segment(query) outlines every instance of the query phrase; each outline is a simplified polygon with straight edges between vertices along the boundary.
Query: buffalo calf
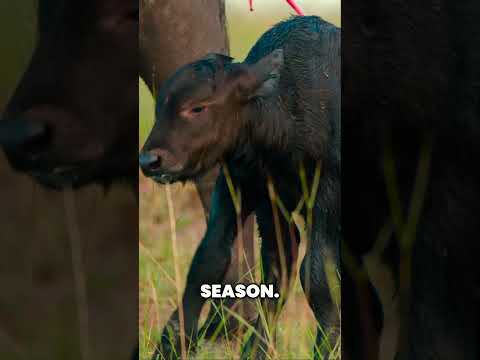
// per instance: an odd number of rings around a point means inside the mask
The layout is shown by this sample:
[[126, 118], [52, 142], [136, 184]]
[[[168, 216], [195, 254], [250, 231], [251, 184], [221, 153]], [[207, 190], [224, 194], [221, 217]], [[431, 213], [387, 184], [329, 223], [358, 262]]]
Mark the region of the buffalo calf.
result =
[[[194, 257], [187, 281], [183, 302], [187, 340], [194, 344], [199, 314], [204, 302], [200, 295], [200, 285], [220, 282], [231, 258], [231, 247], [237, 231], [238, 214], [242, 222], [252, 213], [256, 214], [262, 241], [261, 251], [264, 282], [273, 283], [281, 299], [264, 299], [263, 304], [268, 326], [272, 326], [285, 299], [286, 291], [295, 265], [299, 235], [290, 215], [296, 210], [305, 216], [309, 241], [300, 276], [309, 303], [318, 321], [316, 356], [322, 356], [336, 343], [339, 330], [338, 300], [329, 286], [336, 277], [327, 275], [330, 263], [338, 264], [340, 236], [340, 30], [319, 17], [293, 17], [275, 26], [261, 37], [241, 64], [226, 56], [212, 54], [179, 69], [160, 89], [157, 101], [155, 125], [140, 155], [140, 163], [144, 173], [158, 182], [165, 183], [195, 179], [219, 163], [224, 164], [215, 188], [207, 231]], [[157, 354], [167, 358], [179, 354], [178, 315], [175, 311], [166, 327]], [[267, 328], [259, 318], [255, 326], [261, 337], [252, 336], [244, 347], [242, 358], [265, 358], [268, 346], [261, 340], [267, 338]], [[231, 194], [230, 180], [239, 193]], [[173, 342], [169, 337], [172, 332], [176, 335]]]

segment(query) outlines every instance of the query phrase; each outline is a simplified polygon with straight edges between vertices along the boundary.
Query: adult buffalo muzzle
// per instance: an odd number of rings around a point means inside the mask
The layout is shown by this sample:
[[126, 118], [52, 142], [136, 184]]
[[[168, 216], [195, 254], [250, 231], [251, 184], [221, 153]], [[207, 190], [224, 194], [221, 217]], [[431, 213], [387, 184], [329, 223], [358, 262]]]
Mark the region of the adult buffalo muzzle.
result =
[[47, 126], [37, 122], [31, 122], [19, 120], [13, 120], [7, 119], [0, 121], [0, 146], [10, 149], [14, 149], [20, 146], [24, 146], [42, 139], [47, 135]]

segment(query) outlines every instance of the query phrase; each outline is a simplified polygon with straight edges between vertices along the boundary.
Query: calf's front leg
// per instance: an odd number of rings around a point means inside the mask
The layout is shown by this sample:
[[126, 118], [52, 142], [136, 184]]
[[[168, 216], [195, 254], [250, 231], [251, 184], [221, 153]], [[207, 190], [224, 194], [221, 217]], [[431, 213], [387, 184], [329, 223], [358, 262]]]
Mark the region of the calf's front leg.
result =
[[[195, 344], [199, 315], [206, 300], [200, 296], [200, 288], [202, 284], [213, 284], [221, 282], [230, 263], [233, 242], [237, 232], [237, 217], [224, 175], [222, 173], [217, 181], [212, 200], [212, 205], [206, 233], [194, 256], [188, 273], [186, 287], [183, 295], [182, 304], [184, 322], [183, 326], [185, 335], [186, 351], [191, 353]], [[162, 333], [161, 340], [153, 356], [153, 360], [162, 359], [178, 359], [181, 355], [181, 338], [180, 309], [177, 309], [171, 316]], [[242, 214], [242, 223], [248, 216], [249, 212], [245, 210]]]

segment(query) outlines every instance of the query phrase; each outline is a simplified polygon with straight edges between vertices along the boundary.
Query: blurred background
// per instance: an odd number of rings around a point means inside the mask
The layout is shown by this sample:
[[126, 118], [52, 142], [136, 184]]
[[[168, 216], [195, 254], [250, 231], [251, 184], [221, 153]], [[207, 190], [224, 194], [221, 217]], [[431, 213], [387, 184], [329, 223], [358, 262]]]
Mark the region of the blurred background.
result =
[[[140, 243], [139, 275], [140, 307], [139, 321], [140, 349], [141, 359], [148, 359], [152, 352], [160, 331], [176, 305], [176, 286], [172, 281], [175, 277], [170, 227], [165, 188], [140, 175], [139, 239]], [[238, 61], [242, 60], [259, 37], [276, 23], [294, 14], [294, 10], [283, 0], [253, 0], [253, 12], [249, 10], [248, 0], [226, 0], [227, 27], [230, 45], [230, 55]], [[191, 259], [205, 231], [205, 222], [200, 201], [192, 184], [172, 186], [178, 255], [176, 260], [180, 266], [180, 282], [182, 291]], [[277, 351], [281, 359], [309, 359], [314, 341], [314, 318], [305, 300], [298, 279], [296, 287], [283, 312], [277, 328]], [[303, 9], [306, 15], [316, 15], [340, 27], [341, 0], [297, 0], [297, 4]], [[150, 92], [143, 82], [139, 79], [139, 146], [141, 147], [152, 126], [154, 117], [154, 101]], [[233, 359], [231, 344], [217, 342], [202, 345], [196, 359]], [[207, 313], [206, 307], [203, 313], [204, 318]]]
[[[33, 359], [37, 360], [80, 359], [81, 335], [78, 324], [77, 307], [78, 300], [72, 267], [71, 231], [66, 214], [65, 196], [62, 192], [44, 188], [27, 175], [12, 170], [4, 154], [3, 148], [0, 148], [0, 335], [0, 359]], [[75, 206], [75, 218], [85, 262], [84, 270], [88, 288], [88, 306], [91, 351], [89, 359], [129, 359], [137, 337], [137, 301], [137, 200], [134, 192], [123, 184], [115, 184], [107, 191], [100, 185], [90, 185], [72, 193]], [[37, 44], [37, 12], [38, 0], [0, 1], [0, 122], [4, 110], [22, 77]], [[61, 1], [52, 2], [53, 6], [59, 6]]]

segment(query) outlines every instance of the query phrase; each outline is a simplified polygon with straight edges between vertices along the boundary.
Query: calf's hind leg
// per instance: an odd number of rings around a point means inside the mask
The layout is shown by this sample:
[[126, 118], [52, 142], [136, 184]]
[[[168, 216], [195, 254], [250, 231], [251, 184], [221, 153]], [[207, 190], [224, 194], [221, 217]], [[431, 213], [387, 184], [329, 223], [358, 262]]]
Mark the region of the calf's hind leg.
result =
[[300, 269], [300, 277], [303, 288], [309, 304], [313, 311], [318, 322], [316, 339], [314, 353], [314, 358], [319, 359], [328, 358], [328, 354], [336, 345], [340, 330], [340, 294], [339, 279], [337, 275], [339, 268], [339, 257], [340, 229], [334, 216], [325, 212], [319, 220], [314, 223], [310, 238], [310, 243]]
[[299, 235], [294, 223], [288, 223], [279, 213], [275, 214], [273, 213], [269, 197], [256, 209], [257, 220], [261, 239], [261, 248], [262, 270], [263, 276], [262, 283], [273, 284], [276, 292], [281, 296], [277, 299], [266, 298], [261, 300], [264, 317], [259, 316], [254, 327], [261, 338], [252, 334], [243, 348], [241, 359], [265, 359], [268, 352], [268, 344], [264, 343], [267, 338], [267, 329], [271, 336], [270, 340], [274, 341], [274, 327], [279, 314], [287, 297], [293, 273], [295, 272], [296, 265]]

